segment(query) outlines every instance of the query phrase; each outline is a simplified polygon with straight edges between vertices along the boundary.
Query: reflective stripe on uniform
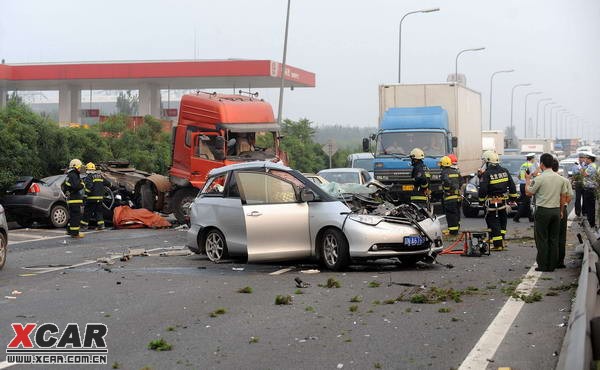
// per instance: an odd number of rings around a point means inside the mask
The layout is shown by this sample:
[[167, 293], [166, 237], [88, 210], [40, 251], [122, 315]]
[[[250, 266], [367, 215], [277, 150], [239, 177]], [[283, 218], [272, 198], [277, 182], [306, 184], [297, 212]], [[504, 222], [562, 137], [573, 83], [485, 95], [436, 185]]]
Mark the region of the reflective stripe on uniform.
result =
[[103, 182], [103, 179], [101, 178], [96, 178], [98, 179], [93, 179], [93, 182]]
[[458, 178], [459, 176], [459, 174], [449, 174], [448, 177], [453, 178]]
[[105, 222], [102, 220], [96, 222], [98, 223], [96, 224], [100, 225], [104, 225]]
[[413, 200], [427, 200], [427, 197], [425, 196], [411, 196], [410, 199]]
[[507, 231], [505, 230], [501, 230], [501, 234], [505, 235]]
[[459, 230], [459, 226], [451, 226], [453, 227], [448, 227], [448, 230], [454, 231], [455, 230]]
[[87, 199], [90, 200], [102, 200], [103, 198], [103, 196], [88, 196]]
[[450, 200], [457, 199], [461, 198], [457, 195], [450, 195], [452, 196], [448, 196], [443, 199], [445, 200]]
[[75, 231], [76, 230], [80, 230], [80, 227], [78, 226], [76, 227], [69, 227], [69, 230]]
[[71, 186], [70, 182], [69, 181], [65, 181], [65, 185], [70, 186]]
[[88, 222], [82, 220], [81, 222], [80, 220], [80, 224], [83, 225], [88, 225]]
[[500, 179], [492, 180], [491, 179], [490, 184], [496, 184], [504, 182], [508, 182], [510, 180], [507, 178], [502, 178]]
[[68, 200], [67, 203], [70, 204], [82, 204], [83, 202], [83, 200], [79, 199], [75, 199], [77, 200]]
[[492, 241], [500, 241], [502, 240], [502, 236], [494, 236], [493, 238], [492, 236]]

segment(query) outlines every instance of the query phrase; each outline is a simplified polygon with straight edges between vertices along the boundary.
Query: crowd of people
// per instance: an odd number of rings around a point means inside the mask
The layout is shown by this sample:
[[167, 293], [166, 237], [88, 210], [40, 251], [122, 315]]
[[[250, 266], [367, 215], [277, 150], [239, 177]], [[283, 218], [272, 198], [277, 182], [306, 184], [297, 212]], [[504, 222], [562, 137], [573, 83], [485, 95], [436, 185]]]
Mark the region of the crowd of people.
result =
[[[518, 223], [522, 217], [527, 217], [530, 222], [534, 222], [534, 235], [537, 251], [537, 271], [550, 272], [557, 268], [564, 268], [567, 224], [567, 206], [574, 198], [576, 216], [586, 216], [591, 227], [595, 227], [596, 206], [597, 170], [594, 154], [587, 152], [579, 154], [579, 161], [570, 171], [572, 175], [570, 179], [560, 175], [558, 158], [549, 153], [545, 153], [540, 156], [538, 164], [534, 153], [527, 154], [519, 172], [519, 195], [514, 181], [509, 171], [501, 165], [499, 155], [493, 151], [485, 151], [482, 156], [483, 164], [479, 172], [479, 204], [485, 208], [485, 221], [490, 234], [491, 250], [501, 251], [506, 249], [507, 217], [509, 207], [517, 210], [513, 220]], [[457, 235], [460, 229], [460, 173], [457, 168], [456, 157], [445, 156], [440, 159], [442, 187], [442, 205], [448, 226], [448, 234]], [[411, 202], [428, 207], [430, 200], [430, 172], [424, 163], [425, 153], [420, 148], [414, 148], [410, 153], [412, 167], [413, 191], [410, 198]], [[534, 203], [533, 212], [531, 206], [532, 198]], [[519, 202], [517, 209], [517, 198]]]

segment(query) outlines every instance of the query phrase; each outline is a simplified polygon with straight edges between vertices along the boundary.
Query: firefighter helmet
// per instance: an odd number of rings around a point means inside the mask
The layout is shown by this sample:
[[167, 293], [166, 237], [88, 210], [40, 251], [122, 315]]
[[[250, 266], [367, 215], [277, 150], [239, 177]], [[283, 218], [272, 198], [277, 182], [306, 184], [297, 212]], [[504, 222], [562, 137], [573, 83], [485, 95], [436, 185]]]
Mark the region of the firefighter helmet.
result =
[[77, 159], [72, 159], [69, 164], [70, 169], [71, 168], [75, 168], [79, 170], [82, 166], [82, 164], [81, 160]]
[[452, 165], [452, 161], [449, 156], [445, 156], [440, 159], [440, 166], [444, 167], [448, 167]]
[[420, 159], [420, 160], [424, 159], [425, 155], [423, 151], [419, 148], [413, 148], [410, 153], [410, 157], [413, 159]]
[[96, 167], [94, 163], [90, 162], [89, 161], [86, 165], [86, 170], [89, 171], [95, 171], [96, 169]]
[[448, 156], [451, 160], [452, 164], [455, 165], [458, 163], [458, 159], [456, 155], [454, 154], [449, 154]]
[[499, 162], [499, 157], [497, 153], [495, 151], [491, 150], [488, 150], [484, 152], [482, 156], [482, 160], [487, 163], [498, 164]]

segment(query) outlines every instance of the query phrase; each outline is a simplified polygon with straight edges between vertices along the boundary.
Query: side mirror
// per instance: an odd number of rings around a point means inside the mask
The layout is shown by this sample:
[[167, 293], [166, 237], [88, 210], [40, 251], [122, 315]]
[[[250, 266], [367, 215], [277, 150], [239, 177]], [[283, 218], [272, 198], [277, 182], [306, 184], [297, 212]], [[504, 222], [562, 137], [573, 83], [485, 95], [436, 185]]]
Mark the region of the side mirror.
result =
[[315, 200], [315, 195], [312, 191], [307, 188], [303, 188], [300, 193], [300, 201], [303, 202], [310, 202]]
[[452, 147], [455, 148], [458, 146], [458, 137], [453, 136], [451, 140], [452, 144]]
[[370, 142], [369, 138], [363, 138], [362, 141], [362, 146], [363, 152], [369, 152], [370, 146]]

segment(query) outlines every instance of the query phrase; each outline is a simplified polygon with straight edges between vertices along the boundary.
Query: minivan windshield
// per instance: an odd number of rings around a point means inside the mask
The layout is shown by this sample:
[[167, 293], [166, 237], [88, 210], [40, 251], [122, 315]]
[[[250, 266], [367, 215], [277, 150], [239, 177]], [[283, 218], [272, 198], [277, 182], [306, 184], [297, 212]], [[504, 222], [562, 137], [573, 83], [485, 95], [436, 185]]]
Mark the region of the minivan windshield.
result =
[[419, 148], [423, 150], [426, 156], [434, 156], [436, 157], [446, 155], [448, 152], [446, 137], [443, 133], [437, 132], [388, 132], [379, 134], [377, 141], [377, 155], [387, 155], [394, 154], [404, 156], [408, 156], [411, 150], [415, 148]]

